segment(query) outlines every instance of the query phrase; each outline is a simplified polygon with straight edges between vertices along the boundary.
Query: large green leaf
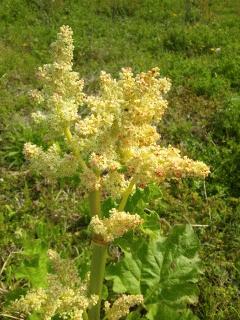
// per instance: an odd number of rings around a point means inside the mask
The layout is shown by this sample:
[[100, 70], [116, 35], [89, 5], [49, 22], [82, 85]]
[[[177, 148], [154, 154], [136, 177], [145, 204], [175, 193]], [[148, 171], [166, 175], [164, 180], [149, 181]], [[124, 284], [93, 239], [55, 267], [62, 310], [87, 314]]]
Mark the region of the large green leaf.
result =
[[154, 304], [149, 306], [149, 311], [147, 315], [148, 319], [156, 319], [160, 320], [164, 319], [173, 320], [196, 320], [199, 318], [195, 317], [191, 311], [191, 310], [185, 308], [185, 309], [178, 310], [172, 307], [170, 307], [165, 304], [166, 305], [161, 305], [159, 302], [158, 304]]
[[150, 203], [156, 199], [162, 198], [162, 194], [161, 190], [159, 186], [155, 184], [149, 184], [146, 188], [142, 189], [138, 188], [128, 199], [125, 209], [126, 211], [133, 212], [137, 212], [135, 213], [141, 214], [148, 205]]
[[123, 238], [119, 241], [119, 245], [124, 253], [124, 258], [118, 263], [109, 265], [107, 269], [106, 280], [113, 280], [113, 290], [118, 293], [143, 294], [146, 308], [148, 312], [147, 317], [151, 320], [159, 319], [163, 320], [194, 319], [189, 317], [186, 312], [186, 306], [197, 302], [198, 290], [196, 284], [200, 272], [199, 263], [199, 259], [197, 255], [198, 241], [192, 229], [189, 225], [179, 225], [172, 228], [167, 238], [155, 232], [152, 237], [147, 237], [137, 238], [133, 235], [129, 235], [128, 238]]
[[24, 258], [21, 264], [17, 269], [15, 273], [16, 279], [25, 279], [29, 281], [31, 287], [36, 288], [41, 287], [45, 287], [47, 282], [48, 266], [47, 246], [39, 239], [33, 240], [26, 240], [24, 244], [23, 258]]

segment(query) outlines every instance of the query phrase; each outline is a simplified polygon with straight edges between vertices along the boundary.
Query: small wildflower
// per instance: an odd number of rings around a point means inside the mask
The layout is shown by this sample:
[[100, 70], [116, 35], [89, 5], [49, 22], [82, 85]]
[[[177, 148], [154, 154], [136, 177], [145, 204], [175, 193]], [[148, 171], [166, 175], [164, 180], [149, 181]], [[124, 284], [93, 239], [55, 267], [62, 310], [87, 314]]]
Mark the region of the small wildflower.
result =
[[213, 53], [220, 54], [221, 52], [221, 48], [217, 47], [219, 48], [210, 48], [210, 49]]

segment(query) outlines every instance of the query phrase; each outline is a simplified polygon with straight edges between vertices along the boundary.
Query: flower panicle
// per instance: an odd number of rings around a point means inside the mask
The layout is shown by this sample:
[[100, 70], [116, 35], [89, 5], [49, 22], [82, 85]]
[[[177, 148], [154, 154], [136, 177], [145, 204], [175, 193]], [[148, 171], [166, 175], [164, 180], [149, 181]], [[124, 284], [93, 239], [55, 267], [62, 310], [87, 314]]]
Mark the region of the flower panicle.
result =
[[[73, 52], [74, 48], [71, 28], [67, 26], [62, 26], [57, 36], [57, 40], [52, 44], [52, 63], [45, 65], [39, 69], [39, 75], [42, 86], [42, 90], [32, 90], [31, 97], [43, 108], [33, 113], [32, 117], [37, 124], [45, 124], [48, 136], [55, 142], [62, 138], [61, 143], [52, 143], [47, 150], [29, 143], [25, 145], [24, 154], [30, 162], [31, 169], [52, 180], [66, 176], [80, 175], [80, 187], [84, 194], [99, 189], [104, 197], [109, 196], [118, 199], [127, 187], [133, 177], [137, 186], [144, 185], [154, 182], [159, 184], [168, 179], [178, 179], [190, 176], [205, 178], [210, 172], [208, 167], [202, 161], [194, 161], [180, 154], [179, 150], [170, 146], [166, 148], [159, 147], [160, 136], [156, 125], [161, 119], [168, 106], [166, 95], [171, 87], [171, 80], [160, 76], [159, 68], [153, 68], [135, 75], [131, 68], [123, 68], [116, 79], [106, 72], [102, 71], [100, 75], [100, 89], [98, 95], [86, 95], [83, 91], [84, 82], [77, 73], [72, 70]], [[71, 139], [65, 132], [71, 132]]]
[[49, 250], [48, 254], [54, 271], [54, 274], [48, 274], [48, 279], [46, 288], [38, 288], [29, 290], [26, 295], [21, 297], [13, 302], [8, 310], [14, 313], [16, 312], [28, 316], [36, 312], [39, 314], [42, 320], [51, 320], [54, 316], [58, 316], [62, 319], [77, 320], [84, 320], [83, 316], [87, 309], [97, 304], [98, 300], [98, 296], [93, 294], [89, 296], [88, 293], [88, 282], [81, 281], [77, 274], [77, 270], [71, 260], [61, 259], [59, 255], [53, 250]]
[[108, 243], [112, 242], [116, 238], [120, 237], [129, 231], [137, 228], [143, 223], [143, 219], [137, 214], [132, 214], [122, 211], [121, 212], [114, 208], [110, 210], [110, 214], [109, 218], [100, 219], [97, 215], [92, 218], [89, 226], [94, 235], [94, 240], [99, 241], [99, 240], [103, 242]]
[[128, 315], [130, 311], [129, 309], [134, 306], [137, 305], [141, 304], [145, 301], [144, 300], [142, 295], [126, 295], [124, 294], [115, 301], [111, 306], [109, 302], [107, 300], [105, 303], [105, 310], [106, 318], [109, 320], [118, 320], [122, 318], [123, 317]]

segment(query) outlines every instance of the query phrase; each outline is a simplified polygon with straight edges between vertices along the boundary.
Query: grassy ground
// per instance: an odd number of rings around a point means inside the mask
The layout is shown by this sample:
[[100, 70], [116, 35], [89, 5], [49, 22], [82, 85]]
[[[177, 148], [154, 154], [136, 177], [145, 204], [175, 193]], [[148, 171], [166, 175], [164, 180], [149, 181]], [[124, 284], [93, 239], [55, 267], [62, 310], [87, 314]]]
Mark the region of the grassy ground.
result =
[[98, 87], [97, 78], [101, 69], [116, 75], [122, 66], [132, 66], [135, 72], [143, 71], [155, 66], [160, 66], [163, 75], [172, 79], [173, 87], [169, 98], [170, 104], [163, 123], [159, 126], [164, 144], [170, 143], [177, 146], [193, 158], [203, 160], [211, 166], [212, 175], [206, 182], [190, 180], [161, 187], [162, 197], [149, 206], [154, 206], [162, 218], [171, 223], [189, 222], [207, 227], [195, 227], [202, 243], [201, 254], [205, 269], [200, 285], [200, 303], [193, 309], [200, 319], [240, 320], [240, 258], [239, 254], [240, 236], [240, 179], [238, 174], [240, 167], [240, 93], [240, 3], [236, 0], [183, 1], [175, 0], [91, 0], [57, 0], [53, 1], [43, 0], [2, 0], [0, 6], [0, 127], [1, 185], [0, 208], [0, 235], [2, 254], [0, 259], [2, 264], [0, 294], [19, 287], [19, 283], [14, 277], [15, 267], [21, 259], [18, 252], [27, 238], [40, 238], [66, 255], [84, 254], [85, 233], [78, 230], [85, 222], [86, 205], [76, 202], [78, 195], [73, 182], [70, 187], [60, 192], [59, 185], [50, 187], [43, 182], [30, 177], [24, 164], [22, 148], [25, 141], [39, 141], [40, 133], [31, 127], [30, 112], [34, 109], [27, 97], [28, 90], [38, 85], [34, 74], [37, 67], [49, 61], [49, 45], [55, 38], [59, 26], [67, 24], [73, 27], [75, 43], [75, 68], [85, 80], [88, 91], [96, 91]]

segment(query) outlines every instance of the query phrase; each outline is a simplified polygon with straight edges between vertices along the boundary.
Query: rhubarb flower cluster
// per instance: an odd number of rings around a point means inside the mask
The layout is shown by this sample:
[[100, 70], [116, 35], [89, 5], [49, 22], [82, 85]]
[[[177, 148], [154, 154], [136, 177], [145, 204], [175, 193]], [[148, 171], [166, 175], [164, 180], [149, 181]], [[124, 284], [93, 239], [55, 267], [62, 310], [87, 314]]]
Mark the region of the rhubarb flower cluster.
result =
[[46, 122], [50, 130], [56, 131], [61, 133], [62, 129], [74, 123], [79, 117], [78, 112], [79, 108], [83, 103], [84, 94], [82, 93], [84, 82], [79, 77], [78, 73], [72, 70], [73, 50], [74, 49], [72, 35], [73, 33], [70, 27], [66, 26], [62, 26], [58, 34], [56, 42], [53, 43], [51, 48], [53, 63], [44, 65], [45, 66], [39, 68], [37, 75], [42, 84], [42, 91], [34, 90], [30, 93], [33, 99], [44, 107], [44, 111], [39, 111], [33, 114], [33, 119], [37, 122]]
[[24, 147], [24, 154], [26, 158], [31, 158], [30, 167], [33, 171], [40, 171], [43, 175], [53, 179], [57, 177], [65, 177], [74, 175], [77, 171], [78, 165], [76, 157], [73, 153], [68, 153], [62, 154], [59, 144], [52, 144], [46, 152], [42, 148], [30, 143], [26, 143]]
[[[78, 74], [72, 70], [73, 49], [72, 30], [67, 26], [61, 26], [56, 42], [52, 46], [52, 63], [45, 65], [39, 69], [38, 75], [42, 83], [42, 90], [32, 92], [32, 98], [42, 105], [42, 110], [34, 113], [33, 118], [38, 123], [46, 123], [50, 135], [56, 136], [55, 142], [46, 149], [27, 143], [24, 152], [26, 157], [31, 163], [34, 170], [47, 177], [53, 179], [64, 176], [72, 176], [78, 174], [80, 177], [82, 190], [87, 193], [99, 189], [103, 196], [111, 196], [118, 199], [129, 185], [130, 180], [134, 179], [136, 186], [144, 186], [151, 182], [161, 183], [166, 179], [177, 179], [192, 176], [206, 177], [210, 170], [203, 162], [190, 160], [187, 156], [182, 157], [179, 150], [170, 146], [166, 148], [160, 148], [160, 137], [156, 126], [162, 118], [167, 106], [166, 95], [171, 86], [169, 79], [160, 77], [158, 68], [154, 68], [149, 71], [134, 75], [130, 68], [122, 69], [117, 80], [109, 74], [103, 71], [100, 76], [100, 87], [97, 95], [87, 95], [83, 93], [83, 83]], [[56, 140], [62, 137], [61, 141]]]
[[101, 219], [96, 215], [92, 218], [89, 226], [94, 234], [95, 238], [97, 237], [101, 242], [108, 243], [112, 242], [116, 238], [120, 237], [129, 231], [134, 229], [143, 223], [143, 218], [142, 220], [138, 214], [132, 214], [124, 212], [120, 212], [115, 209], [111, 209], [109, 218], [105, 218]]
[[110, 304], [107, 300], [105, 303], [105, 308], [106, 318], [109, 320], [118, 320], [128, 315], [130, 311], [129, 310], [130, 308], [136, 306], [134, 305], [142, 304], [144, 300], [142, 295], [123, 295], [119, 298], [110, 306]]
[[83, 316], [87, 309], [97, 304], [98, 300], [98, 296], [94, 295], [88, 296], [88, 291], [87, 282], [81, 282], [78, 275], [75, 267], [71, 261], [62, 260], [57, 253], [51, 250], [49, 251], [49, 255], [55, 274], [49, 274], [47, 286], [46, 288], [39, 288], [30, 290], [27, 294], [14, 302], [10, 308], [15, 312], [28, 316], [34, 313], [39, 315], [42, 320], [51, 320], [56, 316], [60, 319], [79, 320], [83, 320], [85, 316]]

